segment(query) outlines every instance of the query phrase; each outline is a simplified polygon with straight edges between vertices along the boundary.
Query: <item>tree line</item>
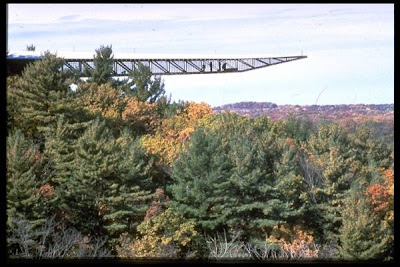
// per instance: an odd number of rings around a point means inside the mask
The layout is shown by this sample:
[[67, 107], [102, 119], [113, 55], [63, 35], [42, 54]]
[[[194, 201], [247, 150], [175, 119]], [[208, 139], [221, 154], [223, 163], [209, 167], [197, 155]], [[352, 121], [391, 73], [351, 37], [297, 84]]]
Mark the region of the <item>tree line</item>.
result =
[[[94, 71], [86, 71], [89, 79], [83, 82], [75, 73], [61, 71], [63, 59], [47, 52], [42, 60], [30, 63], [19, 76], [7, 77], [7, 149], [6, 156], [7, 178], [7, 250], [9, 258], [97, 258], [101, 257], [135, 259], [150, 258], [201, 259], [314, 260], [392, 260], [394, 256], [394, 150], [375, 137], [369, 128], [361, 126], [351, 133], [335, 123], [314, 123], [308, 120], [291, 117], [273, 123], [267, 116], [249, 118], [229, 112], [214, 114], [207, 103], [174, 102], [166, 95], [162, 78], [152, 76], [150, 69], [140, 64], [125, 80], [113, 80], [112, 75], [112, 46], [101, 46], [94, 56]], [[71, 90], [70, 83], [78, 84], [76, 90]]]

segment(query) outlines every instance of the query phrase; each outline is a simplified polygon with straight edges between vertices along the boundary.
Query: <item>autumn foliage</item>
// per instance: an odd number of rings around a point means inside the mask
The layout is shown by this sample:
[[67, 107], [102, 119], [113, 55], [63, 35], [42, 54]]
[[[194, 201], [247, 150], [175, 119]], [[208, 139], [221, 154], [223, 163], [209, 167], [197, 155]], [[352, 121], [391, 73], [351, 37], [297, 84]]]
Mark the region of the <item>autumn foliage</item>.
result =
[[[278, 122], [272, 116], [246, 117], [236, 113], [222, 111], [216, 114], [209, 104], [182, 101], [171, 103], [171, 97], [166, 97], [162, 80], [152, 75], [150, 68], [143, 65], [126, 80], [114, 79], [110, 70], [112, 46], [98, 49], [91, 77], [85, 82], [72, 73], [62, 71], [62, 59], [49, 55], [27, 66], [22, 75], [7, 78], [7, 147], [6, 151], [7, 183], [7, 254], [19, 257], [47, 258], [42, 252], [63, 240], [75, 247], [72, 254], [52, 254], [60, 257], [84, 257], [92, 249], [94, 257], [105, 255], [116, 258], [140, 259], [153, 258], [185, 259], [190, 258], [202, 259], [305, 260], [323, 259], [334, 260], [392, 260], [394, 255], [394, 152], [391, 139], [391, 120], [377, 117], [368, 120], [369, 111], [362, 116], [350, 117], [353, 112], [344, 105], [320, 108], [315, 105], [308, 108], [293, 107], [300, 112]], [[335, 108], [342, 109], [339, 121], [315, 121], [322, 111], [331, 114], [326, 119], [336, 119]], [[272, 104], [265, 107], [271, 114], [289, 110]], [[70, 86], [72, 82], [78, 85], [75, 91]], [[248, 102], [249, 107], [263, 107]], [[97, 253], [105, 248], [107, 253]]]
[[389, 169], [382, 172], [386, 180], [385, 180], [384, 184], [376, 184], [371, 186], [366, 189], [365, 194], [366, 194], [370, 204], [372, 206], [376, 216], [380, 218], [389, 223], [393, 223], [394, 217], [394, 175], [394, 171]]
[[179, 153], [184, 147], [184, 142], [188, 140], [192, 132], [200, 125], [206, 122], [208, 117], [212, 116], [212, 110], [210, 106], [204, 103], [186, 102], [183, 111], [179, 111], [176, 115], [162, 121], [160, 129], [153, 135], [147, 135], [143, 136], [142, 141], [148, 152], [150, 154], [159, 156], [159, 163], [161, 164], [170, 166], [175, 158], [176, 159]]
[[99, 85], [95, 83], [89, 83], [87, 84], [81, 84], [78, 92], [83, 95], [80, 98], [84, 107], [90, 112], [94, 114], [100, 115], [107, 118], [119, 118], [126, 105], [126, 99], [120, 97], [120, 92], [116, 91], [109, 83]]
[[178, 258], [185, 257], [193, 240], [198, 234], [195, 229], [195, 224], [193, 221], [189, 221], [180, 215], [177, 214], [170, 208], [156, 216], [142, 222], [137, 228], [139, 234], [135, 239], [131, 239], [128, 234], [123, 234], [120, 239], [120, 245], [117, 249], [118, 253], [121, 258]]
[[276, 225], [273, 229], [270, 236], [267, 238], [267, 242], [271, 243], [275, 243], [279, 244], [282, 250], [284, 255], [290, 259], [302, 258], [305, 259], [313, 258], [317, 258], [319, 249], [317, 245], [315, 244], [313, 236], [307, 231], [303, 230], [301, 226], [297, 225], [291, 227], [287, 225]]
[[123, 120], [124, 124], [128, 126], [136, 132], [143, 133], [151, 133], [155, 131], [159, 125], [161, 120], [160, 116], [157, 111], [157, 107], [155, 103], [144, 102], [140, 101], [133, 97], [128, 100], [126, 105], [121, 115]]
[[387, 209], [389, 204], [389, 199], [388, 201], [389, 194], [387, 188], [386, 189], [383, 185], [377, 184], [376, 185], [370, 186], [366, 191], [366, 193], [370, 199], [371, 203], [374, 207], [374, 211], [379, 212]]

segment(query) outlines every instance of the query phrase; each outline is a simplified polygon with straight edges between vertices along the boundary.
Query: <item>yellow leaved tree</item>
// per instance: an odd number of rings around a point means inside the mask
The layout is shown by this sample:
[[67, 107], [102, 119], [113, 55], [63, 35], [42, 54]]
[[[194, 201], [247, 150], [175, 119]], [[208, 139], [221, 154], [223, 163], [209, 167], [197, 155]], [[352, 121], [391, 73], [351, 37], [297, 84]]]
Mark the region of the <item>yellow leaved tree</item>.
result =
[[127, 103], [126, 98], [120, 96], [120, 92], [112, 87], [110, 83], [101, 84], [99, 85], [95, 83], [83, 83], [79, 85], [80, 99], [83, 105], [90, 113], [100, 115], [106, 118], [121, 118], [122, 111], [123, 111]]
[[172, 208], [168, 208], [168, 209], [154, 217], [145, 220], [136, 228], [139, 234], [135, 239], [131, 239], [127, 233], [120, 236], [120, 245], [116, 248], [119, 258], [178, 258], [193, 257], [195, 251], [191, 251], [191, 246], [198, 234], [195, 229], [195, 222], [188, 220], [174, 212]]
[[124, 124], [130, 127], [134, 132], [139, 133], [152, 133], [159, 127], [161, 118], [157, 110], [157, 105], [154, 103], [140, 101], [135, 97], [130, 97], [127, 102], [127, 104], [121, 114]]
[[180, 111], [175, 115], [170, 118], [165, 119], [161, 122], [161, 126], [153, 136], [149, 134], [142, 137], [142, 142], [148, 153], [153, 155], [157, 155], [159, 161], [158, 163], [164, 166], [171, 166], [173, 161], [182, 149], [185, 141], [189, 139], [190, 135], [198, 126], [206, 124], [212, 119], [212, 107], [205, 103], [185, 102], [183, 111]]
[[290, 226], [286, 224], [278, 226], [279, 225], [274, 226], [270, 236], [266, 239], [268, 243], [275, 243], [280, 245], [283, 258], [294, 259], [304, 259], [317, 258], [319, 249], [318, 245], [315, 244], [314, 239], [311, 233], [305, 230], [300, 225]]

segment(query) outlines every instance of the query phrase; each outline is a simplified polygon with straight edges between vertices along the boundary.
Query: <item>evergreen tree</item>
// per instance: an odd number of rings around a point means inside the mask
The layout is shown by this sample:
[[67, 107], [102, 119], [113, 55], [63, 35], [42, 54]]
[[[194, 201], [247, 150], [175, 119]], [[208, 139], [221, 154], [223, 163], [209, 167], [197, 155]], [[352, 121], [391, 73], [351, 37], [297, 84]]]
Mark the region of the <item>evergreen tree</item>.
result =
[[174, 163], [174, 168], [172, 176], [174, 183], [170, 187], [172, 195], [171, 206], [180, 214], [189, 219], [194, 219], [202, 230], [207, 231], [211, 231], [224, 225], [228, 216], [232, 211], [232, 200], [229, 192], [231, 188], [228, 178], [230, 174], [231, 167], [226, 153], [221, 146], [221, 138], [218, 134], [212, 133], [208, 133], [202, 128], [198, 128], [192, 135], [187, 147], [187, 151], [181, 153], [178, 159]]
[[[116, 141], [116, 146], [120, 151], [121, 158], [115, 171], [115, 175], [106, 182], [106, 188], [103, 194], [103, 199], [105, 207], [103, 219], [104, 227], [111, 238], [111, 242], [115, 242], [123, 232], [133, 232], [137, 225], [143, 220], [152, 195], [150, 192], [155, 190], [151, 182], [152, 176], [152, 160], [147, 157], [138, 139], [136, 140], [131, 137], [132, 135], [129, 131], [125, 130], [120, 137]], [[117, 154], [117, 151], [112, 152]]]
[[45, 53], [43, 59], [30, 64], [25, 68], [20, 79], [18, 79], [13, 100], [17, 103], [21, 118], [20, 120], [23, 132], [29, 136], [33, 136], [37, 138], [43, 143], [44, 134], [50, 125], [55, 125], [58, 114], [65, 112], [65, 98], [68, 91], [68, 86], [66, 82], [67, 76], [61, 71], [63, 64], [63, 60], [49, 53]]
[[212, 121], [210, 133], [199, 128], [191, 135], [190, 140], [186, 147], [186, 152], [181, 154], [174, 164], [173, 180], [171, 205], [188, 218], [196, 219], [199, 225], [206, 230], [221, 230], [224, 226], [235, 232], [242, 231], [242, 238], [260, 238], [260, 232], [268, 233], [274, 226], [284, 223], [304, 223], [306, 211], [310, 203], [306, 184], [298, 173], [296, 150], [290, 146], [279, 147], [281, 142], [277, 140], [278, 133], [268, 120], [255, 120], [243, 118], [233, 114], [221, 114]]
[[12, 76], [8, 76], [7, 79], [6, 101], [7, 103], [6, 107], [7, 115], [7, 128], [8, 132], [11, 132], [17, 129], [22, 129], [23, 125], [22, 116], [23, 118], [22, 114], [19, 101], [23, 100], [22, 99], [17, 97], [16, 93], [18, 92], [18, 84], [20, 77], [16, 75]]
[[73, 175], [75, 168], [75, 156], [76, 142], [78, 138], [77, 133], [81, 126], [80, 123], [69, 123], [63, 115], [61, 115], [58, 120], [56, 126], [47, 134], [44, 154], [46, 158], [46, 164], [48, 175], [48, 186], [51, 186], [53, 190], [53, 195], [49, 200], [52, 212], [62, 217], [57, 219], [64, 221], [67, 219], [64, 216], [68, 202], [66, 197], [69, 193], [68, 184], [73, 177]]
[[372, 133], [370, 129], [361, 127], [354, 134], [350, 135], [351, 142], [349, 148], [351, 152], [349, 162], [350, 160], [350, 168], [353, 173], [357, 174], [357, 181], [355, 181], [363, 190], [372, 183], [379, 183], [380, 176], [378, 172], [383, 168], [388, 169], [393, 163], [393, 158], [391, 155], [391, 151], [386, 144], [382, 140], [378, 140], [372, 136]]
[[348, 199], [346, 200], [342, 214], [343, 218], [343, 224], [340, 230], [340, 252], [343, 258], [347, 260], [383, 260], [393, 248], [393, 236], [390, 232], [389, 226], [383, 223], [377, 216], [370, 205], [366, 201], [365, 196], [356, 193]]
[[41, 184], [38, 174], [40, 165], [38, 159], [40, 155], [37, 146], [35, 146], [28, 140], [24, 136], [19, 130], [7, 136], [7, 154], [6, 158], [7, 178], [6, 188], [7, 198], [7, 226], [9, 229], [14, 227], [13, 222], [18, 220], [23, 217], [30, 221], [33, 226], [36, 226], [43, 222], [44, 215], [40, 206], [38, 190]]
[[275, 187], [277, 182], [275, 178], [271, 164], [272, 160], [269, 158], [268, 151], [263, 149], [263, 147], [257, 138], [250, 135], [238, 134], [232, 138], [229, 147], [229, 153], [232, 164], [232, 173], [229, 179], [234, 196], [235, 201], [231, 207], [232, 211], [227, 222], [231, 229], [244, 230], [243, 238], [249, 235], [258, 236], [260, 229], [271, 228], [275, 225], [281, 222], [279, 214], [284, 211], [284, 206], [279, 197], [279, 192]]
[[310, 185], [306, 183], [301, 173], [299, 163], [299, 149], [292, 141], [292, 139], [282, 139], [274, 141], [280, 146], [278, 150], [280, 155], [274, 163], [274, 172], [277, 182], [275, 187], [280, 194], [279, 199], [285, 204], [280, 215], [281, 219], [291, 225], [309, 225], [309, 210], [313, 203], [310, 195], [308, 194]]
[[77, 141], [74, 159], [74, 169], [73, 176], [66, 185], [65, 197], [69, 207], [65, 207], [71, 222], [84, 233], [98, 233], [101, 228], [101, 210], [104, 209], [104, 204], [101, 200], [106, 187], [106, 181], [114, 176], [120, 157], [119, 153], [112, 153], [116, 149], [114, 140], [104, 122], [97, 118], [88, 127], [84, 133]]
[[36, 48], [32, 43], [31, 45], [27, 45], [26, 47], [26, 51], [35, 51], [36, 49]]
[[58, 119], [57, 123], [53, 130], [49, 135], [46, 140], [45, 149], [46, 147], [45, 153], [52, 167], [54, 174], [51, 180], [52, 184], [58, 186], [65, 184], [72, 175], [73, 171], [75, 168], [74, 164], [76, 143], [78, 136], [76, 136], [76, 132], [83, 126], [69, 123], [62, 114]]
[[171, 93], [170, 96], [164, 96], [160, 97], [158, 101], [156, 101], [158, 111], [162, 118], [166, 118], [167, 119], [172, 117], [180, 112], [183, 112], [184, 108], [184, 101], [180, 100], [177, 101], [179, 102], [173, 101], [172, 103], [171, 97]]
[[150, 68], [146, 66], [139, 62], [138, 68], [134, 69], [130, 74], [132, 81], [126, 85], [124, 90], [127, 95], [136, 96], [139, 101], [148, 101], [152, 103], [163, 101], [166, 102], [164, 84], [160, 77], [153, 78]]
[[344, 130], [337, 125], [321, 125], [318, 129], [316, 133], [312, 134], [307, 142], [306, 153], [321, 170], [322, 182], [317, 186], [312, 189], [312, 193], [316, 200], [316, 204], [313, 211], [321, 215], [321, 221], [318, 222], [319, 230], [324, 233], [324, 241], [331, 240], [329, 241], [338, 242], [338, 230], [342, 222], [340, 207], [345, 197], [346, 192], [350, 189], [351, 182], [355, 175], [350, 172], [349, 162], [350, 154], [349, 147], [351, 142]]
[[94, 69], [91, 74], [91, 77], [92, 81], [98, 84], [103, 84], [111, 80], [111, 79], [113, 72], [113, 63], [112, 46], [103, 46], [103, 45], [99, 47], [101, 48], [95, 50], [96, 54], [93, 59]]
[[308, 198], [306, 192], [306, 186], [298, 172], [297, 163], [297, 150], [293, 144], [286, 144], [286, 139], [278, 139], [274, 127], [269, 120], [248, 120], [241, 129], [228, 133], [229, 145], [228, 153], [233, 166], [230, 180], [235, 193], [234, 197], [236, 201], [233, 207], [232, 220], [228, 220], [232, 228], [236, 228], [244, 231], [243, 237], [260, 238], [260, 231], [267, 233], [276, 225], [284, 223], [302, 223], [308, 206]]
[[286, 136], [293, 139], [298, 143], [306, 141], [309, 137], [311, 133], [315, 130], [312, 121], [307, 118], [296, 118], [295, 114], [290, 114], [284, 122], [283, 125], [283, 129]]
[[151, 197], [150, 191], [151, 177], [151, 165], [139, 143], [131, 139], [129, 132], [125, 132], [118, 140], [111, 135], [111, 130], [107, 128], [105, 122], [97, 118], [77, 141], [73, 163], [74, 168], [72, 178], [66, 183], [64, 207], [71, 222], [84, 233], [98, 234], [107, 234], [110, 238], [111, 245], [123, 232], [133, 229], [143, 219]]

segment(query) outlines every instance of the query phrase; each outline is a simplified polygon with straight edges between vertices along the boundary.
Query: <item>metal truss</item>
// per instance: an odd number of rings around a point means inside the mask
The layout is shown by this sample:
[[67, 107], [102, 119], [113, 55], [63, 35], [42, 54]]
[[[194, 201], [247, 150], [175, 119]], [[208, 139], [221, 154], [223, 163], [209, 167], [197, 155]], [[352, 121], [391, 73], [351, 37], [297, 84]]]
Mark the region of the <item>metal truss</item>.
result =
[[[254, 58], [225, 58], [217, 59], [213, 58], [207, 59], [191, 59], [185, 58], [163, 59], [114, 59], [113, 68], [113, 76], [126, 76], [135, 69], [138, 68], [139, 63], [149, 67], [153, 75], [171, 75], [194, 74], [230, 73], [235, 72], [242, 72], [261, 68], [305, 58], [308, 56], [289, 56], [287, 57], [276, 57]], [[93, 59], [80, 59], [66, 59], [63, 67], [63, 71], [71, 71], [79, 75], [84, 75], [85, 70], [91, 70], [94, 68]]]

